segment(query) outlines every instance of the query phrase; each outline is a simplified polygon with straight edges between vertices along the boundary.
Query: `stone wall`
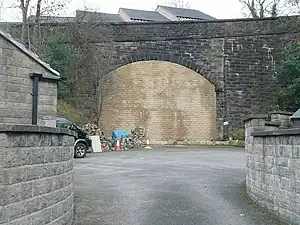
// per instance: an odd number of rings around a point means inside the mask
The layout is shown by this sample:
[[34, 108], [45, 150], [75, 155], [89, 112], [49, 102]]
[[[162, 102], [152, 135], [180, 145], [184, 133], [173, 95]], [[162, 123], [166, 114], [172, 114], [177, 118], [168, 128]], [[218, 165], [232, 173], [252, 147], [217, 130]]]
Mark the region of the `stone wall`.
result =
[[74, 164], [74, 159], [73, 146], [75, 139], [72, 132], [68, 130], [47, 127], [43, 127], [19, 125], [0, 125], [0, 151], [1, 155], [0, 162], [0, 224], [7, 225], [48, 225], [68, 225], [72, 224], [74, 203], [73, 204], [74, 192], [74, 174], [73, 170]]
[[251, 199], [267, 209], [274, 214], [280, 217], [281, 220], [290, 224], [300, 224], [300, 154], [300, 129], [281, 129], [270, 121], [266, 121], [268, 117], [264, 116], [256, 116], [245, 121], [246, 137], [246, 180], [247, 192]]
[[[299, 21], [297, 17], [285, 18], [253, 20], [226, 20], [203, 22], [192, 22], [188, 21], [182, 22], [153, 23], [149, 24], [144, 23], [94, 24], [90, 27], [85, 24], [79, 24], [74, 31], [78, 37], [82, 37], [91, 43], [90, 52], [109, 52], [112, 59], [100, 67], [109, 72], [121, 67], [135, 62], [153, 60], [166, 61], [178, 64], [195, 71], [216, 87], [216, 121], [217, 139], [223, 139], [232, 130], [243, 127], [242, 118], [254, 113], [266, 113], [271, 105], [274, 97], [274, 82], [277, 67], [288, 43], [299, 38]], [[224, 121], [230, 122], [227, 128], [223, 126]], [[85, 94], [92, 95], [94, 88], [90, 88], [90, 93]], [[105, 30], [105, 35], [99, 35]], [[90, 69], [95, 65], [89, 65]]]
[[[21, 51], [14, 45], [3, 38], [0, 37], [0, 113], [0, 123], [19, 124], [32, 124], [33, 81], [30, 77], [30, 73], [40, 73], [46, 75], [50, 73], [43, 67]], [[39, 82], [38, 125], [45, 126], [55, 127], [56, 125], [55, 121], [56, 117], [57, 95], [57, 80], [42, 80]]]
[[[103, 61], [88, 58], [85, 64], [86, 76], [77, 77], [80, 84], [79, 94], [73, 97], [78, 101], [78, 105], [82, 107], [82, 111], [91, 110], [91, 105], [97, 104], [93, 97], [95, 95], [97, 86], [93, 79], [89, 80], [87, 75], [99, 69], [95, 62], [101, 63], [100, 70], [109, 73], [125, 65], [140, 61], [158, 60], [172, 62], [193, 70], [213, 84], [216, 90], [216, 122], [217, 138], [221, 139], [229, 134], [224, 133], [243, 126], [242, 118], [254, 113], [266, 113], [272, 103], [274, 96], [274, 83], [276, 71], [287, 44], [292, 41], [299, 40], [299, 17], [282, 17], [278, 18], [248, 19], [205, 21], [192, 21], [145, 23], [85, 23], [43, 24], [42, 28], [44, 37], [62, 32], [72, 42], [76, 44], [81, 41], [90, 43], [83, 48], [89, 53], [87, 55], [100, 55], [104, 52], [108, 59]], [[20, 24], [0, 24], [15, 37], [20, 37]], [[229, 122], [228, 129], [223, 125], [225, 121]]]
[[205, 141], [209, 143], [216, 138], [216, 96], [214, 86], [204, 78], [195, 72], [177, 64], [160, 61], [144, 61], [130, 64], [120, 68], [114, 72], [112, 89], [116, 90], [111, 96], [107, 96], [100, 119], [101, 121], [101, 126], [108, 135], [111, 135], [111, 130], [120, 129], [132, 130], [137, 126], [145, 127], [152, 144], [164, 144], [170, 142], [182, 142], [186, 140], [191, 140], [195, 143], [200, 143]]

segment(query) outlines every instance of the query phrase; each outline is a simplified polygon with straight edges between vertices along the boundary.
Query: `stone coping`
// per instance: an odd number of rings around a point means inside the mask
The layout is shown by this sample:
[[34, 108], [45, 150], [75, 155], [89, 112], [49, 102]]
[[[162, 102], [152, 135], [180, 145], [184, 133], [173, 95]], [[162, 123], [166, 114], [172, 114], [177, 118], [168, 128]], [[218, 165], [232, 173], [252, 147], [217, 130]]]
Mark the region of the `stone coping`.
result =
[[58, 134], [63, 134], [76, 137], [77, 135], [74, 131], [64, 128], [49, 127], [32, 125], [26, 124], [8, 124], [0, 123], [0, 133], [39, 133]]
[[291, 129], [284, 129], [277, 131], [267, 131], [257, 132], [253, 132], [251, 135], [255, 137], [259, 137], [276, 136], [283, 136], [296, 135], [300, 135], [300, 128], [295, 128]]
[[291, 116], [295, 113], [292, 112], [282, 111], [273, 111], [268, 113], [271, 115], [274, 114], [278, 114]]
[[282, 124], [279, 122], [268, 121], [264, 123], [266, 124], [264, 125], [269, 126], [273, 126], [278, 127]]
[[244, 123], [250, 120], [255, 119], [266, 119], [270, 117], [266, 114], [253, 114], [251, 115], [250, 115], [243, 120]]

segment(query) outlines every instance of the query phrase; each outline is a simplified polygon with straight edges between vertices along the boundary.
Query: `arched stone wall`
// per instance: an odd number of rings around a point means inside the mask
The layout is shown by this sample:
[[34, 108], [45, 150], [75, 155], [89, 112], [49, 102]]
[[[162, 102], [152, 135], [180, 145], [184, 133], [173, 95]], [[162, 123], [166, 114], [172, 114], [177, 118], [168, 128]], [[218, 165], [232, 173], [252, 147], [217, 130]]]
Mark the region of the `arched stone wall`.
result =
[[215, 86], [205, 78], [192, 70], [177, 64], [164, 61], [142, 61], [129, 64], [119, 68], [111, 74], [113, 82], [112, 86], [113, 92], [104, 101], [100, 125], [108, 135], [112, 129], [124, 129], [128, 130], [132, 129], [136, 126], [142, 126], [146, 128], [152, 143], [165, 143], [169, 141], [180, 141], [191, 140], [195, 142], [205, 141], [206, 142], [216, 138], [216, 95]]

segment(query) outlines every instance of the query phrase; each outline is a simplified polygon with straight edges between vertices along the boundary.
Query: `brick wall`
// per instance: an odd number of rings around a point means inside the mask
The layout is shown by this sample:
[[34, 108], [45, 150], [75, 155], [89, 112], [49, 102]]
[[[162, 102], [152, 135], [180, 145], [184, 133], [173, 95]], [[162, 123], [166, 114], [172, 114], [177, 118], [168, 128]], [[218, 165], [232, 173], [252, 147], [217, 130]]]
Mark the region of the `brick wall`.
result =
[[300, 156], [300, 129], [280, 129], [277, 127], [265, 125], [270, 123], [266, 121], [266, 117], [249, 118], [245, 123], [246, 135], [246, 183], [248, 195], [257, 203], [265, 207], [271, 212], [280, 217], [280, 219], [289, 224], [300, 224]]
[[[0, 37], [0, 123], [27, 124], [31, 124], [32, 120], [32, 104], [33, 82], [29, 75], [32, 73], [42, 73], [47, 75], [48, 71], [17, 48], [6, 40]], [[56, 110], [57, 100], [57, 81], [39, 81], [39, 104], [38, 125], [55, 127]]]
[[0, 151], [1, 155], [0, 162], [0, 224], [7, 225], [41, 225], [43, 224], [68, 225], [72, 224], [74, 203], [73, 204], [74, 192], [74, 174], [73, 170], [74, 164], [74, 154], [73, 145], [75, 140], [73, 134], [68, 130], [47, 127], [43, 127], [20, 125], [0, 125]]
[[172, 63], [159, 61], [146, 61], [131, 64], [120, 68], [113, 73], [113, 95], [108, 97], [105, 102], [101, 119], [101, 127], [103, 127], [106, 133], [110, 134], [112, 129], [125, 129], [130, 130], [138, 126], [145, 126], [152, 143], [164, 143], [171, 140], [176, 141], [181, 141], [189, 139], [195, 142], [215, 140], [216, 134], [216, 95], [214, 85], [197, 73], [180, 65]]

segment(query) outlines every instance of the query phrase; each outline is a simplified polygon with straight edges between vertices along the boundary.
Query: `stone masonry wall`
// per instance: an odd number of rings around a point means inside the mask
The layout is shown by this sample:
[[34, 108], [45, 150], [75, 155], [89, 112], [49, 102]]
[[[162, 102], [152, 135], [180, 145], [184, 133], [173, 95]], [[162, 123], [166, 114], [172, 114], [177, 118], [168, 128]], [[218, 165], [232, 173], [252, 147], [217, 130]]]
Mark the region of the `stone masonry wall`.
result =
[[0, 125], [0, 151], [1, 155], [0, 162], [0, 224], [7, 225], [71, 225], [73, 220], [74, 196], [74, 174], [73, 169], [74, 165], [73, 152], [73, 145], [75, 140], [72, 132], [68, 130], [46, 127], [29, 126], [19, 125]]
[[[40, 73], [47, 74], [48, 72], [43, 67], [23, 53], [16, 47], [4, 39], [0, 37], [0, 123], [21, 124], [31, 124], [32, 120], [32, 104], [33, 82], [29, 75], [32, 73]], [[39, 84], [38, 121], [38, 125], [45, 126], [55, 127], [57, 96], [57, 81], [40, 81]]]
[[111, 134], [111, 130], [120, 129], [132, 130], [137, 126], [145, 127], [152, 144], [159, 144], [171, 142], [181, 142], [189, 140], [195, 143], [211, 143], [211, 140], [216, 140], [216, 96], [214, 86], [202, 76], [191, 70], [177, 64], [160, 61], [144, 61], [130, 64], [120, 68], [113, 73], [113, 84], [112, 89], [115, 90], [111, 96], [107, 96], [100, 119], [100, 125], [109, 136]]
[[266, 117], [249, 118], [245, 123], [246, 135], [246, 180], [247, 192], [251, 199], [267, 209], [274, 214], [280, 217], [281, 220], [290, 224], [300, 224], [300, 156], [300, 129], [283, 129], [281, 130], [277, 127], [266, 127]]
[[[254, 113], [266, 113], [274, 98], [274, 81], [277, 68], [288, 43], [299, 39], [300, 35], [299, 17], [273, 18], [202, 21], [159, 22], [155, 23], [104, 23], [77, 23], [43, 24], [42, 28], [44, 37], [54, 34], [61, 33], [71, 42], [77, 44], [81, 41], [90, 43], [84, 48], [91, 56], [101, 52], [108, 56], [109, 60], [93, 60], [87, 59], [85, 68], [86, 76], [79, 77], [78, 81], [81, 85], [77, 95], [72, 97], [77, 100], [83, 111], [88, 109], [89, 105], [97, 104], [96, 100], [92, 100], [97, 88], [93, 79], [88, 79], [90, 73], [100, 67], [102, 71], [109, 73], [125, 65], [140, 61], [158, 60], [172, 62], [183, 66], [195, 71], [204, 77], [216, 87], [216, 122], [217, 138], [221, 139], [229, 134], [223, 133], [243, 126], [242, 118]], [[5, 29], [16, 38], [20, 37], [20, 24], [0, 24]], [[229, 122], [228, 129], [223, 125], [225, 121]], [[101, 66], [92, 63], [101, 61]]]
[[[109, 72], [122, 66], [139, 61], [155, 60], [172, 62], [193, 70], [204, 77], [216, 87], [216, 97], [217, 115], [216, 120], [217, 138], [221, 139], [229, 135], [224, 133], [243, 126], [242, 118], [255, 113], [266, 113], [274, 100], [274, 83], [277, 67], [287, 44], [299, 38], [299, 21], [296, 17], [285, 18], [254, 20], [226, 20], [203, 22], [181, 22], [153, 23], [149, 24], [143, 23], [111, 24], [107, 25], [99, 24], [93, 24], [90, 28], [85, 24], [79, 24], [74, 31], [78, 36], [90, 42], [92, 52], [99, 52], [103, 51], [110, 52], [111, 60], [100, 67]], [[229, 121], [229, 126], [225, 128], [222, 123]], [[92, 87], [86, 95], [90, 95], [94, 92]], [[93, 69], [93, 64], [88, 66]], [[102, 35], [104, 30], [106, 35]]]

